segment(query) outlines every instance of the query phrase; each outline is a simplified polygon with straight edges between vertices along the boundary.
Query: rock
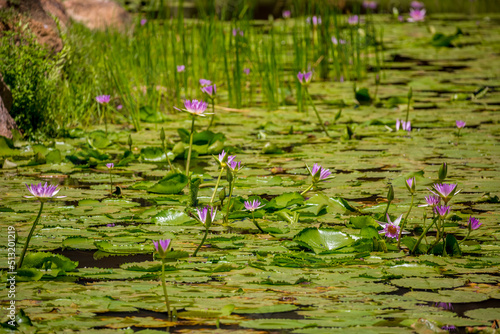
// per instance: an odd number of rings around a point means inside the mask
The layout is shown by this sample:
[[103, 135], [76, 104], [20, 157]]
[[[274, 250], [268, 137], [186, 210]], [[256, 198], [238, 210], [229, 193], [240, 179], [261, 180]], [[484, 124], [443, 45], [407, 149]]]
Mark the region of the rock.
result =
[[90, 29], [94, 29], [103, 30], [107, 28], [114, 28], [122, 32], [126, 31], [132, 21], [130, 14], [116, 2], [109, 0], [87, 0], [83, 1], [79, 0], [68, 0], [63, 3], [70, 18], [83, 24]]
[[18, 129], [14, 119], [10, 116], [9, 111], [12, 105], [13, 100], [12, 95], [9, 89], [3, 80], [3, 79], [0, 73], [0, 135], [12, 139], [12, 129]]
[[[56, 53], [62, 49], [62, 41], [59, 35], [56, 23], [50, 15], [46, 13], [42, 5], [41, 0], [24, 0], [17, 2], [7, 2], [7, 7], [14, 10], [14, 13], [19, 14], [14, 17], [14, 22], [1, 22], [0, 27], [3, 30], [9, 30], [20, 20], [27, 23], [32, 33], [36, 36], [39, 43], [47, 46], [52, 51]], [[55, 6], [59, 0], [46, 0]]]
[[63, 28], [67, 27], [69, 23], [69, 17], [64, 6], [61, 2], [60, 0], [41, 0], [41, 2], [42, 6], [46, 13], [57, 18], [59, 20], [60, 24]]

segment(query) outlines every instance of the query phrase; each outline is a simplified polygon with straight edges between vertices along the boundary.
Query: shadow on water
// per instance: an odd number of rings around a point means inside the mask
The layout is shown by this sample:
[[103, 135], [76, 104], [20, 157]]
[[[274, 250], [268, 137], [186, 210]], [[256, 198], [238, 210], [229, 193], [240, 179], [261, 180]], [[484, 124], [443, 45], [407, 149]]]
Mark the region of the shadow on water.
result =
[[78, 261], [79, 263], [78, 268], [82, 268], [86, 267], [91, 268], [119, 268], [122, 264], [134, 262], [152, 261], [152, 254], [144, 254], [122, 255], [116, 255], [114, 254], [104, 258], [98, 259], [94, 258], [95, 251], [91, 250], [68, 250], [56, 249], [51, 253], [63, 255], [73, 261]]

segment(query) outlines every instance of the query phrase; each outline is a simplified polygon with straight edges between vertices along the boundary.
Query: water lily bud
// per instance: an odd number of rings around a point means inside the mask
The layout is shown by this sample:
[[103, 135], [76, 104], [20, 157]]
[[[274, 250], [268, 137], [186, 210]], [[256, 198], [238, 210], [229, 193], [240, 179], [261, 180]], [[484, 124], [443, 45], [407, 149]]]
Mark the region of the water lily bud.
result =
[[219, 193], [219, 198], [221, 202], [221, 206], [226, 196], [226, 194], [225, 187], [223, 187], [221, 191]]
[[408, 100], [411, 100], [412, 98], [412, 94], [413, 96], [412, 91], [412, 87], [410, 87], [408, 94]]
[[129, 133], [128, 142], [129, 150], [132, 151], [132, 146], [133, 144], [131, 135]]
[[387, 196], [388, 201], [391, 202], [394, 200], [394, 190], [392, 184], [389, 184], [389, 188]]
[[447, 174], [447, 164], [445, 163], [443, 163], [440, 168], [438, 172], [438, 176], [439, 180], [444, 180], [446, 178]]
[[164, 128], [161, 129], [160, 138], [163, 143], [165, 140], [165, 135]]

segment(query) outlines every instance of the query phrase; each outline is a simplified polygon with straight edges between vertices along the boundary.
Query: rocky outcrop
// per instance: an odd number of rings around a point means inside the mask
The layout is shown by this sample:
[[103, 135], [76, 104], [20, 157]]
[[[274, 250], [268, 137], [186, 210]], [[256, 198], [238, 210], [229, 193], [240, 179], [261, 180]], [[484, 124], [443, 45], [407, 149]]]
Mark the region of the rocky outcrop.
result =
[[132, 20], [130, 14], [116, 2], [109, 0], [87, 0], [83, 1], [79, 0], [68, 0], [63, 3], [67, 13], [74, 20], [83, 24], [90, 29], [100, 29], [113, 28], [125, 33]]
[[2, 77], [0, 73], [0, 135], [8, 138], [12, 138], [12, 130], [17, 129], [17, 125], [9, 113], [13, 101], [11, 92], [7, 86], [4, 82]]
[[60, 24], [63, 28], [67, 27], [70, 19], [63, 4], [62, 4], [60, 0], [41, 0], [41, 4], [46, 13], [47, 13], [52, 16], [57, 18], [59, 20]]

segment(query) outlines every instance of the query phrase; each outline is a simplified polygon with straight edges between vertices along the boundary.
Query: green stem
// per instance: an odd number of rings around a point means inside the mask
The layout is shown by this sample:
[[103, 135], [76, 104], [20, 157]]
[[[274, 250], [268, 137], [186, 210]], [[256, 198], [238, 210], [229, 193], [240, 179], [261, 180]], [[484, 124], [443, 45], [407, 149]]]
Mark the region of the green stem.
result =
[[113, 191], [113, 185], [112, 178], [112, 174], [111, 169], [109, 173], [110, 173], [110, 195], [112, 195]]
[[187, 176], [189, 175], [190, 159], [191, 161], [192, 146], [194, 134], [194, 128], [195, 116], [192, 116], [192, 121], [191, 130], [189, 147], [187, 159], [186, 168], [186, 174]]
[[167, 160], [168, 163], [170, 168], [173, 171], [174, 170], [170, 160], [167, 153], [165, 144], [164, 143], [163, 141], [162, 145], [163, 151], [166, 156]]
[[321, 118], [318, 111], [317, 110], [314, 103], [313, 103], [312, 99], [309, 94], [307, 88], [305, 88], [305, 91], [309, 101], [315, 112], [319, 122], [323, 129], [323, 130], [327, 136], [327, 137], [331, 137], [330, 136], [324, 124], [324, 123]]
[[414, 201], [414, 195], [412, 192], [411, 198], [411, 202], [410, 207], [407, 213], [401, 226], [398, 238], [398, 242], [397, 247], [400, 248], [400, 244], [402, 233], [405, 227], [407, 220], [408, 217], [412, 209]]
[[163, 258], [162, 261], [162, 283], [165, 300], [167, 308], [168, 316], [169, 319], [171, 319], [171, 314], [170, 305], [168, 297], [168, 295], [166, 287], [165, 272], [165, 263]]
[[103, 107], [103, 111], [105, 126], [105, 132], [107, 136], [108, 133], [107, 121], [106, 110], [106, 106]]
[[467, 240], [467, 238], [470, 236], [471, 230], [469, 227], [468, 232], [466, 236], [463, 240], [458, 243], [460, 244], [464, 243], [463, 242]]
[[224, 218], [225, 223], [229, 223], [228, 219], [229, 213], [230, 208], [231, 204], [232, 195], [234, 187], [234, 177], [232, 182], [229, 194], [229, 198], [228, 200], [226, 214]]
[[432, 223], [428, 226], [418, 238], [416, 243], [411, 251], [411, 254], [414, 254], [415, 252], [422, 240], [426, 235], [430, 228], [436, 223], [436, 219], [434, 219]]
[[435, 240], [428, 249], [428, 252], [434, 248], [439, 242], [441, 238], [440, 235], [441, 223], [440, 225], [441, 221], [440, 217], [438, 217], [436, 225], [437, 225], [436, 230], [436, 238]]
[[386, 219], [387, 222], [387, 214], [389, 207], [391, 203], [391, 201], [388, 201], [385, 211], [383, 215], [384, 219]]
[[409, 98], [408, 101], [407, 107], [407, 111], [405, 121], [407, 123], [409, 118], [409, 114], [410, 108], [411, 98]]
[[214, 189], [213, 194], [210, 201], [211, 205], [213, 203], [215, 196], [216, 193], [219, 186], [220, 180], [224, 170], [225, 169], [221, 167], [221, 170], [219, 175]]
[[313, 188], [314, 185], [312, 183], [308, 188], [303, 191], [300, 195], [303, 196], [309, 191]]
[[17, 269], [21, 268], [27, 250], [29, 245], [29, 243], [34, 231], [37, 224], [38, 223], [41, 216], [42, 211], [44, 204], [44, 203], [42, 200], [40, 207], [38, 215], [36, 219], [33, 224], [26, 241], [24, 246], [23, 249], [18, 265], [16, 269]]
[[[197, 257], [196, 256], [199, 250], [204, 243], [207, 237], [208, 233], [208, 229], [207, 227], [203, 238], [201, 242], [193, 254], [193, 257]], [[209, 212], [208, 214], [210, 214]]]
[[254, 224], [262, 233], [266, 233], [259, 225], [256, 221], [254, 216], [254, 212], [252, 210], [252, 219]]
[[214, 102], [214, 98], [210, 99], [212, 100], [212, 112], [211, 119], [209, 125], [207, 129], [207, 131], [212, 127], [215, 115]]

